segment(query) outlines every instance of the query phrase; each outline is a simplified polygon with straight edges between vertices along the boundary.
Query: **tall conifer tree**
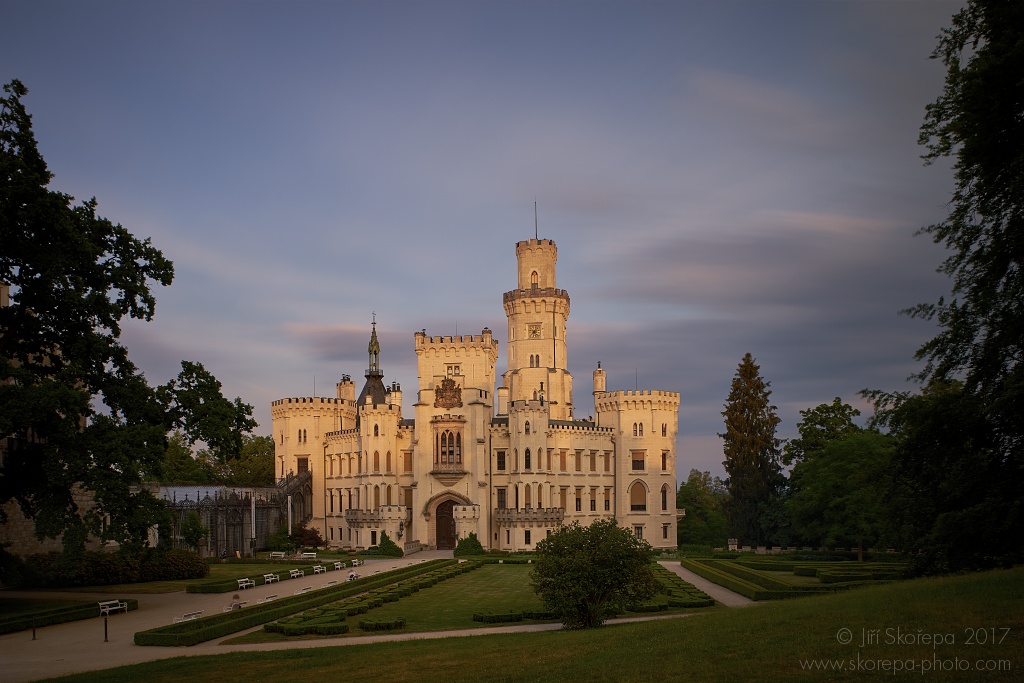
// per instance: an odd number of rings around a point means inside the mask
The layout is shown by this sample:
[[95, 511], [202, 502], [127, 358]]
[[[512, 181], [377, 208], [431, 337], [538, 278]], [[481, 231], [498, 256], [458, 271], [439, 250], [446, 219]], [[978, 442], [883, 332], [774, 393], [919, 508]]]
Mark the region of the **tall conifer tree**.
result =
[[781, 453], [781, 442], [776, 436], [776, 429], [780, 421], [776, 414], [776, 407], [770, 403], [770, 384], [760, 376], [760, 369], [748, 352], [743, 358], [733, 379], [730, 392], [723, 413], [726, 431], [718, 435], [724, 439], [724, 466], [728, 475], [726, 483], [730, 496], [725, 507], [731, 533], [743, 543], [764, 544], [769, 531], [763, 521], [775, 504], [782, 484], [780, 461]]

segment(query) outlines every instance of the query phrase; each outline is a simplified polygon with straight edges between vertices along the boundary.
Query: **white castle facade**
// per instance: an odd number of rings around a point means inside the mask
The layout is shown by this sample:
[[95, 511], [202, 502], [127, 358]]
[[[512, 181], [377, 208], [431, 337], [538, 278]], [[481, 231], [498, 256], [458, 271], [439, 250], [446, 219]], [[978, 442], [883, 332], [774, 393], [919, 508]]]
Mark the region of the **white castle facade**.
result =
[[365, 384], [357, 398], [353, 381], [346, 374], [336, 386], [336, 397], [286, 398], [272, 402], [277, 475], [311, 473], [311, 526], [318, 528], [329, 546], [360, 548], [376, 545], [382, 531], [399, 544], [445, 549], [473, 531], [486, 549], [532, 550], [540, 539], [562, 524], [612, 517], [657, 548], [676, 547], [676, 440], [680, 394], [667, 391], [607, 391], [605, 371], [599, 365], [593, 373], [593, 419], [576, 419], [572, 377], [567, 368], [566, 326], [571, 302], [566, 291], [556, 287], [557, 248], [551, 240], [533, 239], [517, 243], [518, 285], [503, 296], [507, 322], [507, 372], [496, 377], [499, 343], [487, 327], [479, 335], [437, 336], [414, 333], [419, 382], [411, 420], [402, 415], [402, 391], [398, 385], [384, 386], [375, 324], [371, 336]]

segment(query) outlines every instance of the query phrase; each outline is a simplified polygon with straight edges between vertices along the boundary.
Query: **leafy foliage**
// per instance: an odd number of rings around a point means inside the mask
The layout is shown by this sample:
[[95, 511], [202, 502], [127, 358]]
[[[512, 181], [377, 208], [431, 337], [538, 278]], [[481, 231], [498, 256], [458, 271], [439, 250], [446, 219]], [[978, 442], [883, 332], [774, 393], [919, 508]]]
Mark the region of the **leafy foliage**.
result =
[[319, 528], [310, 526], [308, 521], [298, 525], [293, 526], [292, 536], [292, 540], [295, 545], [299, 547], [312, 548], [319, 548], [325, 544]]
[[219, 396], [220, 386], [199, 364], [185, 363], [178, 379], [154, 391], [118, 342], [124, 317], [150, 321], [156, 307], [150, 284], [170, 285], [174, 266], [147, 240], [139, 240], [123, 227], [97, 215], [95, 198], [75, 206], [70, 196], [48, 189], [52, 177], [37, 147], [28, 113], [21, 101], [28, 91], [17, 79], [6, 85], [0, 103], [0, 284], [11, 305], [0, 306], [0, 436], [8, 443], [0, 476], [0, 505], [14, 500], [42, 537], [62, 537], [72, 562], [90, 533], [138, 549], [145, 545], [148, 527], [162, 516], [161, 504], [139, 485], [147, 473], [157, 471], [164, 457], [166, 433], [180, 427], [192, 442], [200, 438], [226, 456], [236, 453], [239, 434], [252, 428], [251, 407]]
[[942, 33], [932, 57], [941, 60], [947, 69], [944, 90], [928, 107], [918, 142], [927, 147], [926, 163], [955, 156], [955, 183], [946, 220], [922, 230], [951, 251], [939, 270], [952, 278], [952, 296], [932, 304], [921, 304], [907, 311], [914, 317], [937, 320], [941, 332], [916, 352], [925, 365], [917, 377], [926, 384], [921, 394], [864, 392], [876, 405], [875, 423], [889, 426], [897, 439], [894, 467], [900, 548], [915, 552], [923, 571], [944, 572], [1020, 562], [1024, 557], [1024, 539], [1018, 531], [1024, 523], [1020, 494], [1024, 486], [1024, 277], [1024, 43], [1024, 3], [995, 0], [970, 0]]
[[199, 515], [195, 510], [189, 510], [186, 514], [181, 526], [180, 533], [183, 540], [192, 550], [197, 550], [200, 544], [209, 534], [209, 529], [203, 525]]
[[831, 404], [821, 404], [815, 408], [799, 411], [803, 419], [797, 425], [800, 436], [787, 442], [783, 450], [783, 464], [790, 466], [818, 453], [830, 443], [842, 437], [859, 431], [859, 427], [853, 422], [853, 418], [860, 415], [860, 411], [843, 402], [836, 396]]
[[747, 353], [739, 365], [733, 380], [723, 413], [726, 431], [718, 436], [724, 439], [725, 469], [728, 475], [726, 482], [729, 494], [725, 509], [731, 533], [743, 542], [761, 545], [771, 538], [778, 524], [766, 524], [767, 520], [775, 517], [772, 513], [777, 506], [779, 493], [784, 483], [780, 463], [781, 441], [775, 435], [780, 420], [777, 416], [775, 406], [770, 403], [770, 384], [763, 380], [751, 354]]
[[702, 472], [691, 468], [686, 482], [678, 487], [676, 509], [685, 510], [685, 516], [680, 519], [678, 525], [678, 543], [709, 546], [724, 546], [728, 538], [728, 526], [723, 510], [729, 494], [725, 485], [719, 477], [712, 478], [709, 472]]
[[602, 625], [609, 614], [623, 611], [652, 597], [658, 587], [650, 565], [653, 550], [647, 542], [636, 538], [629, 530], [622, 528], [613, 520], [595, 520], [589, 527], [583, 527], [577, 522], [562, 527], [537, 543], [534, 567], [531, 573], [532, 586], [548, 610], [555, 613], [569, 629], [591, 628]]
[[484, 555], [485, 552], [475, 532], [471, 532], [464, 538], [460, 538], [457, 543], [456, 547], [453, 552], [454, 557]]
[[860, 430], [824, 442], [813, 454], [797, 464], [792, 473], [791, 480], [797, 482], [786, 501], [786, 509], [797, 532], [806, 544], [847, 547], [852, 544], [858, 547], [859, 559], [863, 559], [863, 549], [866, 544], [872, 545], [882, 537], [889, 514], [888, 497], [889, 471], [893, 448], [893, 438], [873, 431]]

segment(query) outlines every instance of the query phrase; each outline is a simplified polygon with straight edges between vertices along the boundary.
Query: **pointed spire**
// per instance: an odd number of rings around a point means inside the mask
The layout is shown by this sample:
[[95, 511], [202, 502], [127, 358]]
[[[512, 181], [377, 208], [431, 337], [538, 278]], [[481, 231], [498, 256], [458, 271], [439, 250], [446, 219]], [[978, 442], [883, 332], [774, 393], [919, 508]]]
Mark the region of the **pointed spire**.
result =
[[369, 373], [380, 373], [380, 346], [376, 332], [375, 311], [373, 317], [371, 338], [368, 346], [369, 360]]

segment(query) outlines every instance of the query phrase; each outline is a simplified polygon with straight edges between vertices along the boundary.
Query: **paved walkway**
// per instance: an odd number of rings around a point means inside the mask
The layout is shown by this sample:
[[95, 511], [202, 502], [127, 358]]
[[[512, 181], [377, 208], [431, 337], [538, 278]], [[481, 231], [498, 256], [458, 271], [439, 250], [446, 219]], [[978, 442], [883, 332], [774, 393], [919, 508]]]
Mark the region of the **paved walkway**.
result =
[[[163, 594], [119, 594], [115, 597], [138, 599], [139, 609], [112, 615], [107, 620], [107, 642], [104, 642], [104, 619], [95, 618], [38, 628], [34, 642], [30, 630], [0, 636], [0, 679], [5, 683], [20, 683], [70, 674], [174, 657], [244, 651], [265, 651], [322, 647], [403, 640], [449, 638], [504, 633], [558, 630], [561, 624], [544, 624], [492, 627], [451, 631], [390, 634], [258, 644], [222, 645], [216, 640], [185, 648], [135, 646], [133, 639], [136, 632], [173, 623], [174, 617], [201, 609], [207, 615], [218, 613], [230, 602], [231, 594], [193, 594], [178, 592]], [[251, 604], [268, 595], [289, 596], [304, 586], [321, 587], [340, 574], [333, 572], [257, 587], [238, 594]], [[725, 605], [753, 604], [744, 598], [703, 580], [670, 561], [661, 563]], [[406, 558], [369, 560], [360, 572], [363, 576], [432, 559], [451, 557], [451, 551], [425, 551]], [[97, 600], [112, 596], [108, 593], [59, 593], [4, 591], [0, 595], [0, 610], [3, 597], [65, 597], [70, 599]], [[685, 614], [612, 620], [617, 623], [664, 618], [677, 618]]]

